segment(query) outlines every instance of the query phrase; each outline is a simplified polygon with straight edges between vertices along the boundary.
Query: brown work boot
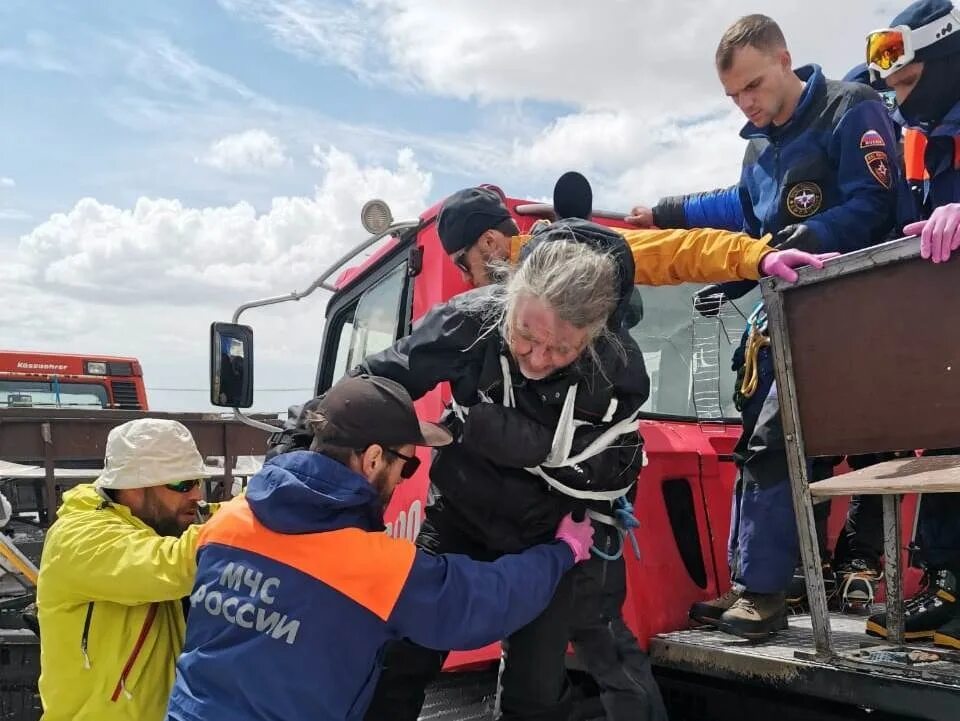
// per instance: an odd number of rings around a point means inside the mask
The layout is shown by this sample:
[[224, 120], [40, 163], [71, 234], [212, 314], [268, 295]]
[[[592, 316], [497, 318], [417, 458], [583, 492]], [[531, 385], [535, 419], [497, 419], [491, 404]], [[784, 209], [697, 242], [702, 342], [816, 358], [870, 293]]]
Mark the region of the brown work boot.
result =
[[689, 613], [690, 619], [698, 623], [711, 625], [715, 626], [719, 625], [721, 616], [734, 605], [740, 597], [740, 592], [734, 586], [718, 598], [707, 601], [703, 601], [695, 603], [691, 606]]
[[730, 633], [749, 640], [763, 640], [779, 630], [787, 629], [785, 594], [763, 594], [744, 591], [732, 607], [721, 616], [720, 627]]

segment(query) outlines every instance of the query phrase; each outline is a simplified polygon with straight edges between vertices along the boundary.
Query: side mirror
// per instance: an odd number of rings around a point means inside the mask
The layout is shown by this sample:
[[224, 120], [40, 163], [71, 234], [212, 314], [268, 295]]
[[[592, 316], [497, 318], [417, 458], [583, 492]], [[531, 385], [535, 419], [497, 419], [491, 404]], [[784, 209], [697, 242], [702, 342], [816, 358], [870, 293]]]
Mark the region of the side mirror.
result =
[[213, 322], [211, 326], [210, 347], [210, 400], [213, 406], [233, 408], [249, 408], [253, 403], [253, 331], [249, 326], [227, 323]]

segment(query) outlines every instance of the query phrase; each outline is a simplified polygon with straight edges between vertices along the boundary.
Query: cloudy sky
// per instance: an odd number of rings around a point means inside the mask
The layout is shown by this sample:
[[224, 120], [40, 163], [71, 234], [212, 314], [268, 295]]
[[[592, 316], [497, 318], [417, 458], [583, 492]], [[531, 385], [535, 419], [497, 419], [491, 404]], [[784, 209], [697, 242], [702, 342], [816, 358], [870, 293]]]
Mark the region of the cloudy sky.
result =
[[[335, 257], [365, 236], [358, 222], [359, 206], [372, 196], [387, 199], [397, 217], [412, 217], [457, 187], [492, 181], [516, 197], [547, 197], [558, 174], [572, 168], [587, 173], [594, 183], [597, 207], [621, 209], [665, 195], [733, 183], [743, 148], [736, 132], [742, 122], [716, 81], [711, 58], [721, 31], [740, 15], [759, 11], [775, 15], [786, 32], [797, 65], [817, 61], [837, 77], [862, 58], [864, 32], [885, 24], [905, 3], [859, 0], [782, 3], [733, 0], [485, 0], [170, 0], [166, 2], [2, 0], [0, 4], [0, 249], [4, 267], [0, 348], [131, 355], [142, 360], [152, 406], [161, 410], [206, 410], [207, 333], [211, 320], [227, 320], [239, 302], [304, 287]], [[244, 316], [257, 331], [257, 408], [278, 411], [308, 394], [318, 359], [325, 297]]]

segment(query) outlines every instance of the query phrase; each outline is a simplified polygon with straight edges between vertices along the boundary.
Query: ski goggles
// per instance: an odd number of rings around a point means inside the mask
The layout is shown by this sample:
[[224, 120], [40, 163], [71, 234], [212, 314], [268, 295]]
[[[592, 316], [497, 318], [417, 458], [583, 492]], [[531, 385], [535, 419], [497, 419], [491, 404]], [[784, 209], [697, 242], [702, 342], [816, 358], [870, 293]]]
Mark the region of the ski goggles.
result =
[[950, 35], [960, 31], [960, 11], [953, 9], [950, 13], [922, 27], [914, 29], [904, 25], [876, 30], [867, 35], [866, 52], [866, 63], [872, 73], [876, 73], [882, 78], [886, 78], [915, 60], [917, 51], [930, 46]]

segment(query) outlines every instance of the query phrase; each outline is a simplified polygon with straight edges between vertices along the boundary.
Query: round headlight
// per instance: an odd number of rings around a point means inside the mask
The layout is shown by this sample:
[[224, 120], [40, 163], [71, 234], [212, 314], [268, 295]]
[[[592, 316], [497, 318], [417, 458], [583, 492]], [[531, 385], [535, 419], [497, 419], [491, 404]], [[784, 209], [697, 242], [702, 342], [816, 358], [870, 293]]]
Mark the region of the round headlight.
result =
[[364, 229], [372, 235], [378, 235], [384, 232], [393, 222], [393, 217], [389, 207], [385, 201], [377, 199], [368, 201], [364, 204], [361, 210], [361, 222]]

